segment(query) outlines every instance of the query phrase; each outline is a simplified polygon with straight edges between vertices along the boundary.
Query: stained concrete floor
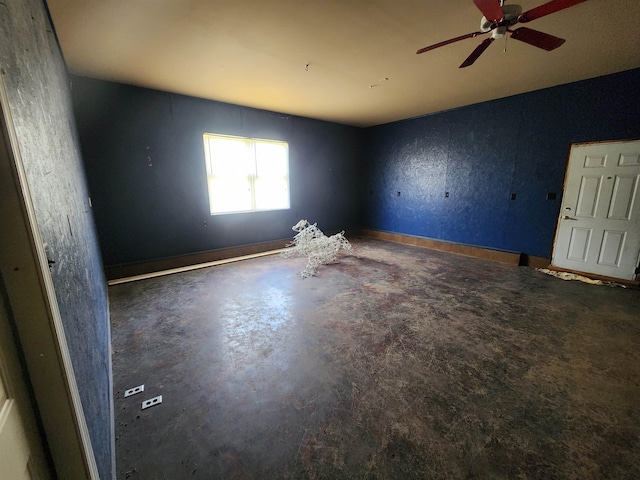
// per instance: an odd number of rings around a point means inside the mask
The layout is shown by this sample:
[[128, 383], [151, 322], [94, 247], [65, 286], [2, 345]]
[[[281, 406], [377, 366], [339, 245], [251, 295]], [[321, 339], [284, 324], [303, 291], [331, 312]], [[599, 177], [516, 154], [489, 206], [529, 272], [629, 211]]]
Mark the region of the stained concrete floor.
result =
[[[305, 259], [274, 256], [110, 287], [116, 415], [117, 470], [119, 479], [266, 479], [284, 478], [343, 479], [349, 478], [396, 479], [529, 478], [552, 479], [640, 478], [640, 291], [563, 281], [524, 267], [512, 267], [414, 247], [364, 239], [353, 241], [354, 255], [340, 257], [338, 264], [321, 267], [317, 278], [299, 279]], [[141, 401], [162, 394], [164, 403], [141, 411]], [[123, 399], [123, 390], [144, 383], [145, 393]]]

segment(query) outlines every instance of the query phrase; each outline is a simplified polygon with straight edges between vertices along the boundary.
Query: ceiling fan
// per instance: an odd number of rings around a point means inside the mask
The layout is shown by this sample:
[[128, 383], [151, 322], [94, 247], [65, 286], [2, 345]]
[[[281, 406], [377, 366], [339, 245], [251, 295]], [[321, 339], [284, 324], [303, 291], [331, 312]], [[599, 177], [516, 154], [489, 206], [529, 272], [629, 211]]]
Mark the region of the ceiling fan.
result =
[[491, 32], [491, 36], [480, 43], [459, 67], [460, 68], [471, 66], [496, 38], [500, 38], [509, 33], [511, 38], [518, 40], [548, 51], [554, 50], [563, 44], [565, 40], [558, 37], [525, 27], [520, 27], [511, 31], [510, 27], [519, 23], [525, 23], [573, 6], [587, 0], [553, 0], [523, 13], [520, 5], [504, 5], [504, 0], [473, 0], [476, 5], [483, 15], [479, 31], [460, 36], [420, 49], [415, 53], [419, 54], [462, 40]]

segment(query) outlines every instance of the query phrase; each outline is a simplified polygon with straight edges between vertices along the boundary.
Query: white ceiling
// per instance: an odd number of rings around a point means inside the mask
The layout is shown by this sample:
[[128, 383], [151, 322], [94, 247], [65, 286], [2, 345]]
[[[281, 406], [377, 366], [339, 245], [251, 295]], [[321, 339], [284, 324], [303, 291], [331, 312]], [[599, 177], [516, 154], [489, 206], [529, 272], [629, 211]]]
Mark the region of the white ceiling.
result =
[[[512, 39], [497, 40], [472, 66], [464, 69], [457, 68], [485, 36], [462, 41], [416, 56], [418, 48], [478, 30], [481, 14], [471, 0], [47, 0], [67, 65], [72, 73], [241, 105], [359, 126], [375, 125], [640, 67], [640, 3], [636, 0], [591, 0], [528, 23], [528, 27], [567, 39], [566, 43], [551, 53]], [[546, 2], [542, 0], [519, 0], [524, 11]]]

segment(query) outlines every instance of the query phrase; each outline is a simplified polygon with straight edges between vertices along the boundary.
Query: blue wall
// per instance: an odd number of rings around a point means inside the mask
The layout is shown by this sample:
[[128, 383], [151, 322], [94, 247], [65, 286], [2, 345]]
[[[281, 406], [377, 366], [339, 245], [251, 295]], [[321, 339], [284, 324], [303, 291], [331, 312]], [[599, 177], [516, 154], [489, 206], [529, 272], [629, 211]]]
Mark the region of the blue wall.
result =
[[[640, 138], [640, 68], [627, 72], [542, 90], [423, 117], [370, 128], [366, 132], [366, 149], [365, 226], [375, 229], [491, 248], [521, 252], [532, 256], [550, 257], [560, 203], [566, 165], [571, 143]], [[556, 200], [546, 200], [547, 193], [556, 193]]]
[[[304, 217], [327, 231], [364, 227], [490, 248], [520, 252], [533, 256], [550, 257], [562, 192], [565, 169], [571, 143], [640, 138], [640, 68], [626, 72], [511, 97], [410, 120], [362, 129], [80, 77], [72, 77], [75, 110], [103, 257], [107, 266], [154, 259], [291, 237], [290, 227]], [[209, 216], [201, 133], [207, 132], [284, 140], [290, 142], [291, 210], [285, 211]], [[556, 200], [547, 200], [547, 193], [556, 193]]]
[[[162, 258], [293, 237], [291, 227], [303, 218], [316, 223], [325, 231], [348, 229], [359, 225], [362, 198], [360, 187], [363, 130], [356, 128], [119, 84], [72, 76], [74, 104], [104, 262], [107, 266]], [[289, 141], [291, 201], [291, 210], [212, 216], [209, 211], [205, 165], [202, 136], [205, 132]]]
[[91, 209], [88, 203], [88, 192], [77, 138], [66, 69], [44, 2], [40, 0], [11, 0], [0, 3], [0, 63], [18, 139], [19, 148], [41, 236], [47, 247], [47, 257], [55, 262], [51, 266], [51, 274], [84, 413], [101, 478], [106, 480], [114, 477], [113, 422], [110, 329], [106, 286]]

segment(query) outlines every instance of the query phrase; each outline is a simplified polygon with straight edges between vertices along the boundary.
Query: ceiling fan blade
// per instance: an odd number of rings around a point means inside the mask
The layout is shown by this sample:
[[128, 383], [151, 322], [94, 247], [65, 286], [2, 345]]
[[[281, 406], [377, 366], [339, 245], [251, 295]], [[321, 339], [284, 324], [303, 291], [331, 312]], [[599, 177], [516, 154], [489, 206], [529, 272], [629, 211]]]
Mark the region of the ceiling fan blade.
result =
[[522, 13], [518, 18], [518, 23], [525, 23], [561, 10], [568, 8], [587, 0], [553, 0], [549, 2]]
[[466, 39], [476, 37], [484, 32], [474, 32], [447, 40], [433, 45], [422, 48], [416, 51], [416, 54], [420, 54], [455, 42]]
[[466, 60], [461, 64], [459, 68], [464, 68], [469, 66], [473, 64], [479, 57], [491, 44], [494, 40], [494, 37], [489, 37], [479, 44], [476, 48]]
[[521, 27], [511, 31], [511, 38], [515, 39], [548, 51], [554, 50], [563, 44], [566, 40], [561, 38], [525, 27]]
[[473, 0], [478, 9], [479, 9], [486, 18], [488, 20], [492, 22], [497, 22], [501, 20], [504, 16], [499, 0]]

